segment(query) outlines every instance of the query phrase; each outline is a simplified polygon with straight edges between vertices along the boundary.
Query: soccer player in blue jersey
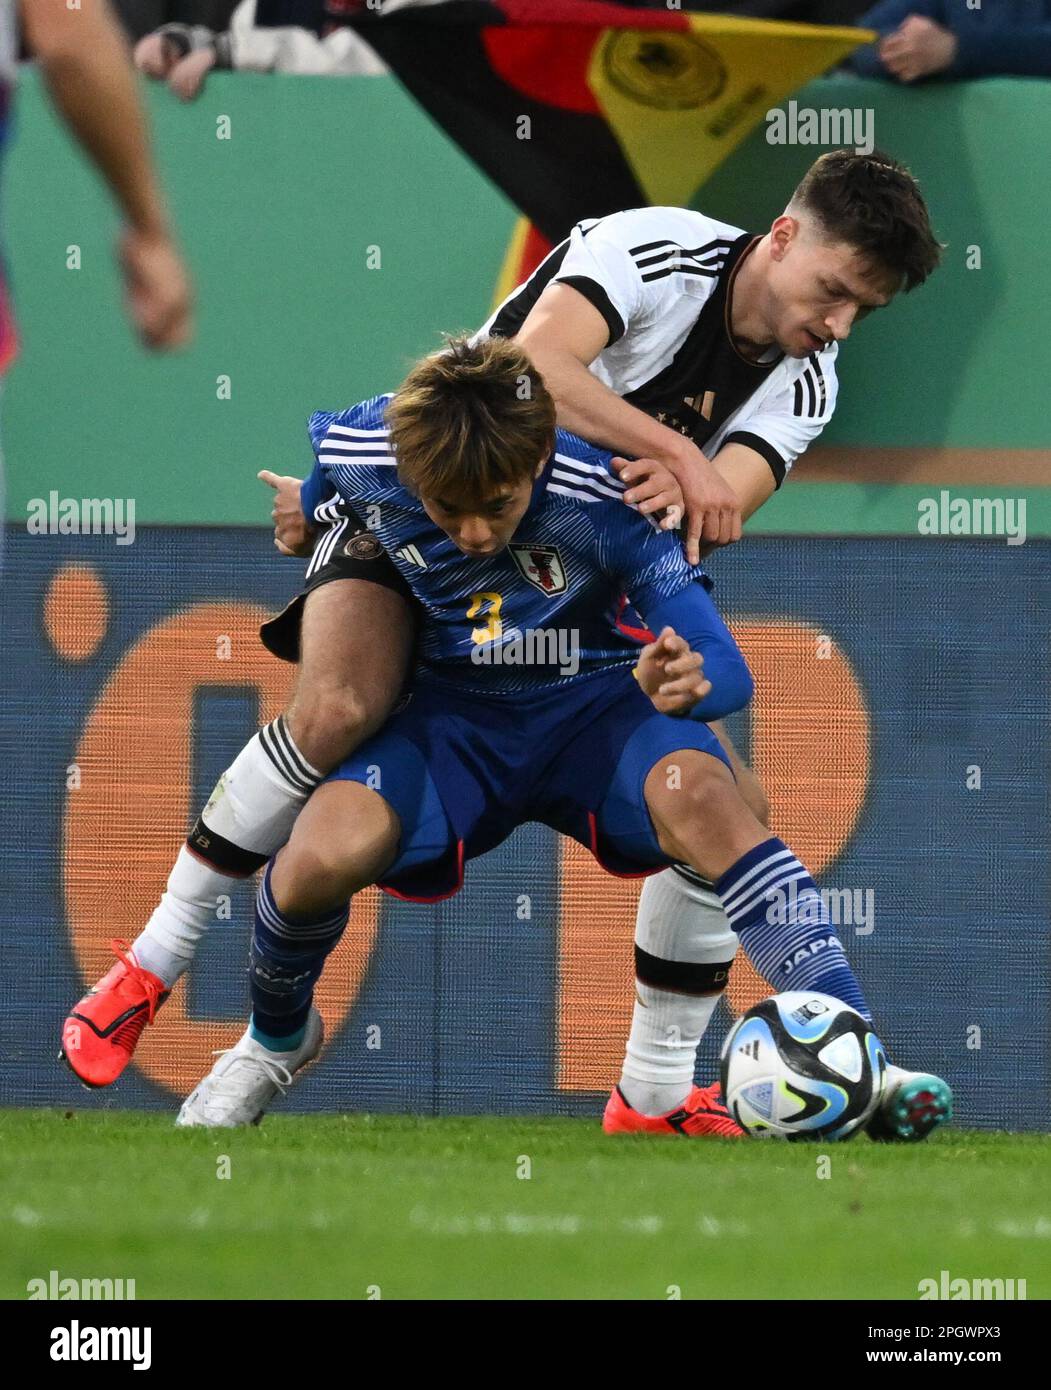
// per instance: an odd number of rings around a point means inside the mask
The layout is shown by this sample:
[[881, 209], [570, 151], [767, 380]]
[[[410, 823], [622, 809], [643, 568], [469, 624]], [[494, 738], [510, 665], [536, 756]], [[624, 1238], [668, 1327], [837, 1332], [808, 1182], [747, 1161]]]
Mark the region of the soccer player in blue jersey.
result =
[[[781, 894], [789, 917], [829, 925], [814, 882], [792, 852], [757, 821], [738, 791], [725, 753], [706, 723], [746, 704], [753, 690], [746, 665], [707, 593], [700, 568], [689, 564], [677, 539], [624, 503], [609, 453], [556, 430], [553, 400], [516, 343], [489, 338], [473, 345], [463, 339], [418, 364], [396, 395], [310, 420], [318, 463], [346, 501], [365, 516], [423, 608], [418, 660], [407, 704], [312, 793], [287, 844], [268, 865], [259, 893], [250, 959], [251, 1024], [181, 1107], [181, 1125], [225, 1126], [252, 1123], [320, 1050], [323, 1030], [311, 996], [327, 957], [345, 929], [352, 894], [373, 883], [414, 900], [449, 896], [461, 886], [465, 863], [502, 842], [518, 824], [537, 819], [576, 839], [613, 871], [646, 874], [679, 860], [710, 879], [743, 940], [766, 929], [771, 892]], [[625, 593], [655, 631], [673, 630], [701, 658], [686, 719], [656, 712], [648, 695], [668, 685], [653, 647], [645, 654], [611, 623], [611, 611]], [[716, 1097], [694, 1086], [675, 1115], [662, 1117], [664, 1131], [740, 1133]], [[842, 954], [829, 945], [827, 985], [839, 998], [862, 1000]], [[653, 1117], [637, 1115], [616, 1090], [610, 1102], [619, 1129], [653, 1129]]]

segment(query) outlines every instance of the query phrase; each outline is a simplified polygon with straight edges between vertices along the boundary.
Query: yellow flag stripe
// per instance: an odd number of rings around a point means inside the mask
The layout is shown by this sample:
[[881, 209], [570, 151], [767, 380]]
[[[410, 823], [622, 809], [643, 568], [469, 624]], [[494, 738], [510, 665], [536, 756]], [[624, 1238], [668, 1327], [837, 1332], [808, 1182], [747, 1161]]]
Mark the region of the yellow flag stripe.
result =
[[699, 188], [774, 106], [874, 36], [871, 30], [709, 16], [690, 16], [688, 25], [674, 30], [607, 29], [596, 45], [588, 68], [588, 84], [650, 204], [689, 204]]
[[722, 33], [738, 33], [772, 41], [770, 45], [773, 51], [778, 38], [796, 38], [816, 41], [827, 40], [831, 43], [845, 43], [852, 47], [878, 39], [877, 31], [857, 27], [831, 26], [785, 21], [771, 21], [741, 17], [691, 14], [686, 16], [691, 27], [697, 32]]
[[518, 283], [520, 278], [520, 267], [530, 224], [528, 218], [520, 217], [515, 224], [499, 273], [491, 304], [491, 313], [508, 296]]

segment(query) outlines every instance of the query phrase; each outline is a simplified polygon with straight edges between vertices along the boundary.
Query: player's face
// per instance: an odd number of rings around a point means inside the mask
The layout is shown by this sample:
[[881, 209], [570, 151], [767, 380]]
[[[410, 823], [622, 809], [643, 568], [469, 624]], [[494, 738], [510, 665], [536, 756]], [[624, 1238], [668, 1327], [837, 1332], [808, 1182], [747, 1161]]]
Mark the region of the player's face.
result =
[[828, 241], [817, 231], [788, 216], [778, 219], [772, 229], [767, 312], [775, 342], [787, 356], [801, 358], [821, 349], [827, 343], [846, 340], [855, 324], [875, 310], [888, 304], [900, 286], [891, 274], [867, 264], [859, 253], [845, 243]]
[[[480, 558], [494, 554], [506, 547], [530, 504], [534, 480], [527, 479], [515, 485], [505, 485], [484, 499], [467, 502], [456, 502], [449, 499], [421, 497], [422, 504], [428, 515], [467, 557]], [[543, 466], [541, 462], [534, 476], [538, 476]]]

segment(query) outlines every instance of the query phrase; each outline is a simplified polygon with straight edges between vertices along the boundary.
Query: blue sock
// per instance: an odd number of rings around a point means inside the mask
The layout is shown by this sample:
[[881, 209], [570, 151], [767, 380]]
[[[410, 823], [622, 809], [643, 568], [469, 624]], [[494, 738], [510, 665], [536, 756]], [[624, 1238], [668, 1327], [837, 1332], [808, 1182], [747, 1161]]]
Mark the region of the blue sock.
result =
[[754, 966], [779, 992], [797, 990], [822, 992], [843, 1001], [871, 1022], [871, 1013], [828, 917], [828, 911], [809, 873], [779, 838], [772, 837], [741, 857], [714, 885], [732, 926]]
[[291, 1051], [302, 1042], [316, 984], [328, 955], [339, 942], [348, 919], [349, 903], [309, 919], [292, 919], [278, 911], [271, 889], [272, 862], [268, 865], [257, 897], [254, 929], [249, 958], [250, 994], [253, 1008], [250, 1029], [251, 1037], [273, 1051]]
[[249, 1033], [253, 1040], [269, 1050], [277, 1052], [293, 1051], [301, 1045], [306, 1033], [306, 1023], [287, 1037], [279, 1037], [263, 1032], [258, 1025], [254, 1012], [250, 1018]]

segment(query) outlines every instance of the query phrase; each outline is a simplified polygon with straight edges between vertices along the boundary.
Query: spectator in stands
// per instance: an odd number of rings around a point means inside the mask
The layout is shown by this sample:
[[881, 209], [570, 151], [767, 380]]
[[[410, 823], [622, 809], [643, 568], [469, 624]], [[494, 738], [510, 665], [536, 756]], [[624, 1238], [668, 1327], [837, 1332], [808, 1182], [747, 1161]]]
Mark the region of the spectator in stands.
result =
[[226, 28], [237, 0], [110, 0], [112, 7], [130, 40], [134, 42], [170, 22], [179, 22], [194, 26], [206, 26], [218, 32]]
[[[139, 7], [167, 8], [168, 21], [140, 38], [135, 50], [135, 63], [148, 76], [164, 82], [184, 101], [196, 99], [212, 69], [336, 76], [376, 75], [387, 70], [370, 45], [358, 33], [339, 24], [340, 18], [358, 11], [387, 14], [409, 7], [445, 3], [449, 0], [290, 0], [281, 8], [289, 21], [275, 27], [272, 21], [256, 26], [257, 0], [239, 0], [224, 31], [200, 13], [231, 4], [231, 0], [117, 0], [139, 14]], [[846, 25], [856, 23], [867, 0], [686, 0], [685, 8], [694, 12], [732, 13], [754, 18]], [[615, 0], [632, 8], [667, 8], [670, 0]], [[333, 21], [331, 29], [319, 35], [314, 26], [319, 10]]]
[[1051, 76], [1051, 0], [881, 0], [857, 22], [880, 32], [880, 41], [857, 50], [848, 63], [858, 74], [909, 83], [931, 78], [951, 80], [1000, 75]]
[[[141, 39], [134, 50], [135, 65], [148, 76], [166, 82], [174, 93], [184, 101], [191, 101], [201, 92], [209, 72], [215, 69], [293, 73], [303, 75], [348, 76], [376, 75], [388, 71], [371, 46], [353, 30], [339, 25], [321, 38], [307, 24], [313, 20], [316, 6], [306, 3], [301, 6], [304, 24], [256, 27], [256, 0], [241, 0], [232, 14], [228, 31], [218, 33], [200, 25], [169, 23]], [[336, 0], [330, 7], [341, 14], [366, 9], [378, 13], [441, 0]], [[292, 4], [287, 11], [293, 15], [297, 7]]]

